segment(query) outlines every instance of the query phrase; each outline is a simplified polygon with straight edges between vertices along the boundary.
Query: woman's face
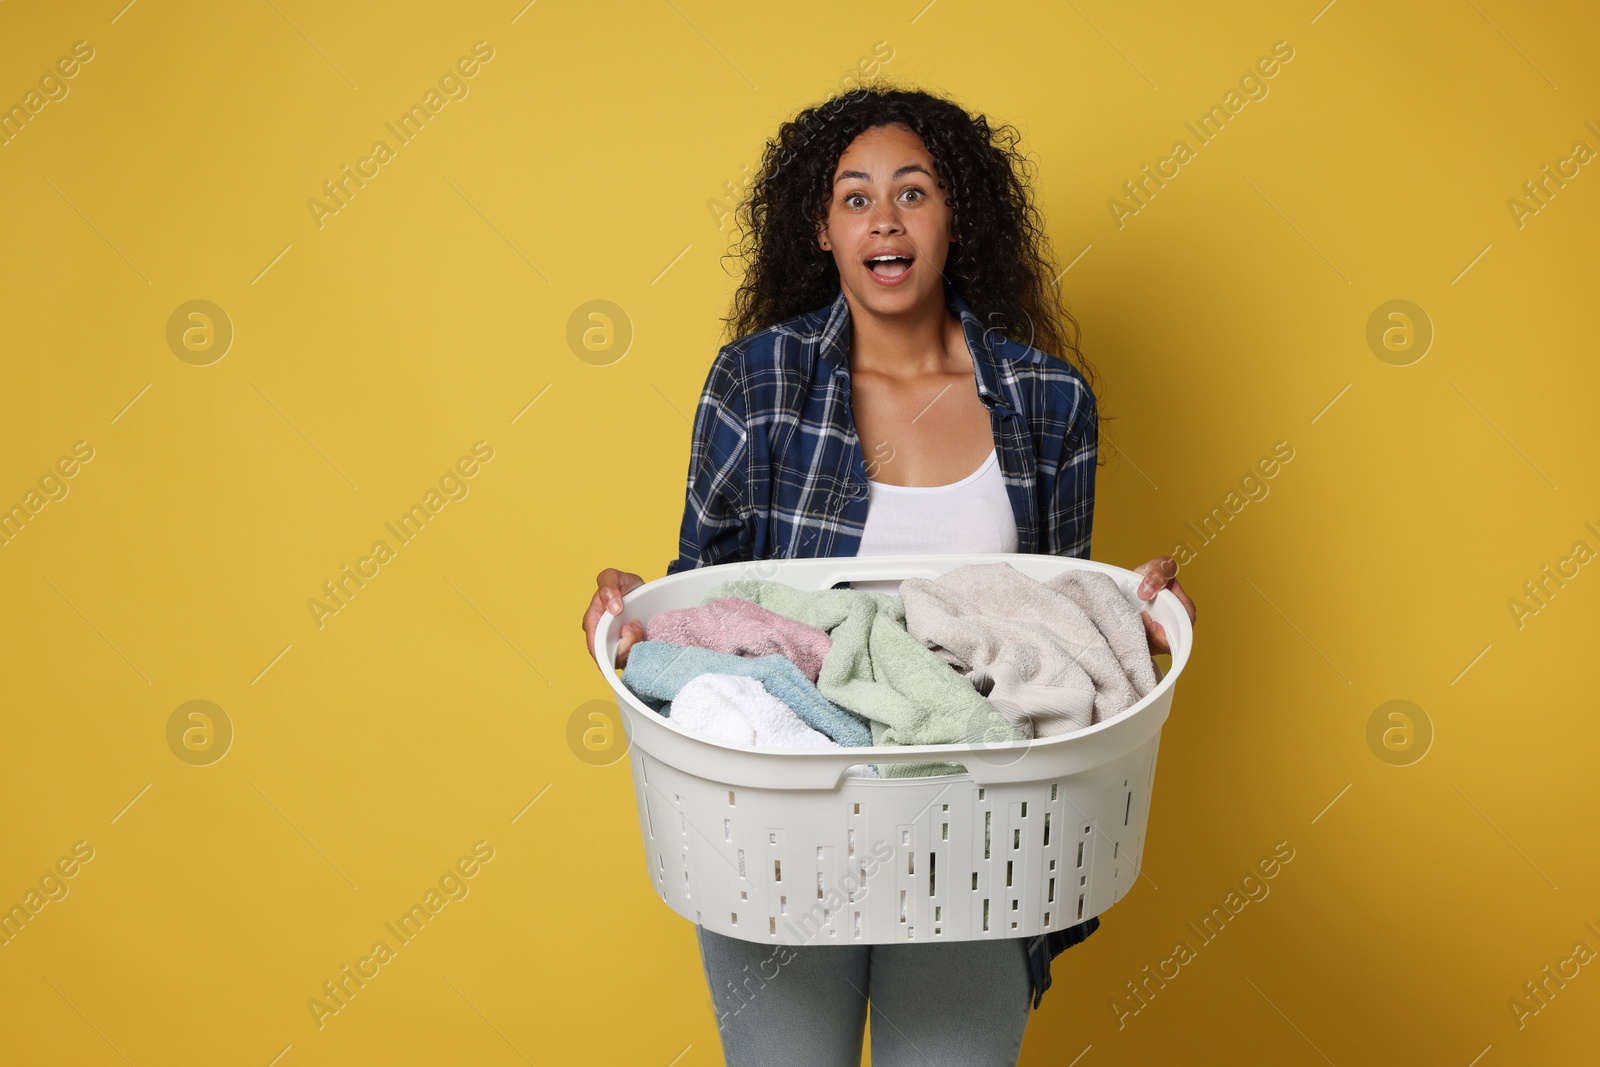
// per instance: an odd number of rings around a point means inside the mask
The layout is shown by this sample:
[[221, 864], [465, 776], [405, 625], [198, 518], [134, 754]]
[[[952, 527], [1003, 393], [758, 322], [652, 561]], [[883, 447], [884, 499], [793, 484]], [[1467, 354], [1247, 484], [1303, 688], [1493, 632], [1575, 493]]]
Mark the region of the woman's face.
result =
[[[874, 311], [889, 314], [906, 311], [927, 301], [943, 302], [943, 273], [951, 239], [952, 212], [933, 160], [920, 137], [902, 125], [888, 125], [865, 130], [843, 151], [836, 168], [826, 218], [818, 233], [819, 245], [833, 254], [843, 287], [862, 305]], [[890, 252], [903, 258], [873, 267], [869, 261]]]

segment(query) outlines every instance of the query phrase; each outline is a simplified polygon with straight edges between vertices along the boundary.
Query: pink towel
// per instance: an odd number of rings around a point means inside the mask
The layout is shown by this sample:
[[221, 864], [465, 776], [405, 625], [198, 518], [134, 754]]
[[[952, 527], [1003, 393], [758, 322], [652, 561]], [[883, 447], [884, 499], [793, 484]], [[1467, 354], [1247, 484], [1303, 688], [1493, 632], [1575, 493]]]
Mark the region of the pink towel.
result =
[[733, 596], [723, 596], [696, 607], [659, 612], [647, 621], [647, 639], [698, 647], [749, 658], [778, 654], [792, 662], [814, 684], [832, 644], [828, 632], [777, 613], [750, 600]]

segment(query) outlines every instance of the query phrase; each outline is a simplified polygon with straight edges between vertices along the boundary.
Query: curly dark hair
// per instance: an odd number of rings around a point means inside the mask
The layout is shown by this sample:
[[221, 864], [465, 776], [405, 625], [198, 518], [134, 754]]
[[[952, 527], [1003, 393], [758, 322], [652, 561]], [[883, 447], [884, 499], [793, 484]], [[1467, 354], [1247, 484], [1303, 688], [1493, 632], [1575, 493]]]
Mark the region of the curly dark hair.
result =
[[[745, 274], [725, 323], [730, 341], [834, 302], [842, 284], [832, 254], [816, 244], [816, 226], [826, 217], [837, 160], [860, 133], [872, 128], [898, 123], [919, 135], [935, 163], [951, 206], [953, 238], [944, 277], [959, 290], [982, 323], [1073, 366], [1098, 397], [1094, 371], [1078, 347], [1079, 326], [1066, 307], [1055, 279], [1059, 276], [1044, 224], [1030, 197], [1031, 162], [1017, 149], [1021, 133], [1010, 125], [992, 127], [982, 114], [970, 114], [956, 102], [919, 90], [875, 84], [832, 96], [781, 124], [777, 136], [767, 142], [759, 168], [737, 210], [739, 236], [731, 257], [745, 261]], [[1107, 417], [1099, 416], [1096, 429], [1098, 443]]]

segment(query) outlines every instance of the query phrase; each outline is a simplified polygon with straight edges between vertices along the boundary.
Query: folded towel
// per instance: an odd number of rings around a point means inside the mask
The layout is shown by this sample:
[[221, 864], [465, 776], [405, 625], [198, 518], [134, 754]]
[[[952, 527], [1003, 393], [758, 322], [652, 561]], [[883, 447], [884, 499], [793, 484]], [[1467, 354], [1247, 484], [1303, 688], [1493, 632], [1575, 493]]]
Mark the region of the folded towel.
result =
[[1136, 698], [1141, 699], [1154, 689], [1159, 680], [1140, 610], [1130, 603], [1113, 578], [1100, 570], [1074, 569], [1055, 576], [1044, 584], [1068, 596], [1089, 616], [1108, 643], [1133, 688]]
[[[1140, 696], [1118, 656], [1077, 597], [1106, 618], [1130, 662], [1135, 655], [1125, 615], [1134, 611], [1112, 582], [1109, 592], [1101, 583], [1053, 580], [1053, 584], [1033, 580], [1009, 563], [960, 565], [935, 579], [906, 579], [901, 587], [907, 630], [963, 675], [1005, 716], [1029, 736], [1046, 737], [1069, 733], [1107, 719], [1137, 702]], [[1135, 612], [1134, 619], [1143, 643], [1143, 627]], [[1149, 658], [1147, 643], [1142, 657]]]
[[814, 682], [832, 642], [825, 632], [769, 610], [749, 600], [736, 597], [723, 597], [696, 607], [661, 612], [648, 619], [645, 637], [685, 646], [695, 646], [752, 658], [777, 653], [792, 661], [810, 681]]
[[[710, 673], [697, 676], [684, 684], [670, 705], [672, 721], [689, 731], [712, 740], [759, 747], [790, 749], [805, 748], [842, 748], [839, 744], [803, 723], [792, 710], [765, 690], [761, 682], [752, 677]], [[874, 776], [867, 764], [857, 764], [847, 769], [846, 776]]]
[[[870, 721], [873, 745], [949, 744], [1017, 740], [1025, 736], [943, 659], [907, 632], [901, 599], [876, 592], [850, 589], [802, 591], [778, 582], [758, 579], [737, 579], [719, 585], [702, 597], [702, 604], [729, 595], [748, 599], [782, 615], [826, 631], [833, 642], [817, 679], [817, 688], [829, 701]], [[957, 772], [960, 766], [954, 763], [884, 764], [879, 769], [883, 777], [913, 777]]]
[[675, 699], [683, 686], [698, 675], [713, 673], [752, 677], [762, 684], [768, 693], [790, 708], [803, 723], [844, 746], [868, 746], [872, 737], [868, 724], [854, 714], [829, 702], [792, 662], [777, 653], [752, 659], [732, 654], [655, 640], [643, 640], [632, 645], [620, 680], [652, 709], [671, 717], [667, 704]]

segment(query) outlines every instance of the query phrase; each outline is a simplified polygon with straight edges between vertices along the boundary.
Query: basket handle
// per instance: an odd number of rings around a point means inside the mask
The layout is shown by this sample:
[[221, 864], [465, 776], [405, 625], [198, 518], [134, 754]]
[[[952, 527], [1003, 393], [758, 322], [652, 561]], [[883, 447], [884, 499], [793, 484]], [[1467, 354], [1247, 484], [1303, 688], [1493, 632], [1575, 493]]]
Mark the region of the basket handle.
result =
[[[990, 744], [875, 746], [791, 750], [735, 745], [702, 739], [677, 730], [651, 712], [642, 709], [618, 681], [618, 694], [631, 730], [648, 729], [653, 735], [646, 750], [673, 766], [694, 765], [698, 775], [740, 787], [817, 791], [837, 789], [849, 767], [860, 764], [952, 763], [961, 765], [978, 786], [1031, 781], [1094, 768], [1115, 758], [1161, 729], [1171, 698], [1157, 696], [1149, 711], [1090, 727], [1088, 733], [1031, 741], [1013, 741]], [[909, 780], [934, 783], [947, 775]]]
[[846, 569], [824, 571], [817, 588], [829, 589], [839, 582], [893, 580], [914, 577], [932, 580], [937, 578], [948, 569], [948, 564], [923, 563], [900, 557], [888, 556], [880, 563], [861, 563], [858, 557], [850, 557], [855, 561]]
[[[1009, 750], [999, 746], [979, 752], [967, 746], [942, 745], [934, 746], [875, 746], [870, 749], [845, 749], [847, 755], [837, 756], [827, 761], [807, 759], [808, 766], [799, 767], [793, 788], [824, 789], [834, 788], [842, 781], [846, 768], [858, 764], [958, 764], [977, 785], [994, 785], [1015, 781], [1031, 781], [1040, 776], [1039, 764], [1044, 761], [1027, 759], [1028, 749], [1019, 746]], [[947, 774], [912, 780], [936, 783]]]
[[[820, 557], [812, 559], [784, 561], [794, 574], [803, 574], [809, 588], [826, 589], [841, 581], [869, 581], [903, 579], [912, 577], [937, 580], [951, 569], [953, 559], [962, 564], [988, 564], [1003, 562], [1016, 566], [1019, 561], [1034, 558], [1042, 554], [980, 553], [954, 556], [942, 553], [917, 553], [862, 557]], [[1051, 557], [1070, 560], [1072, 568], [1098, 571], [1110, 574], [1121, 586], [1129, 577], [1137, 579], [1137, 575], [1112, 565], [1074, 557]]]

